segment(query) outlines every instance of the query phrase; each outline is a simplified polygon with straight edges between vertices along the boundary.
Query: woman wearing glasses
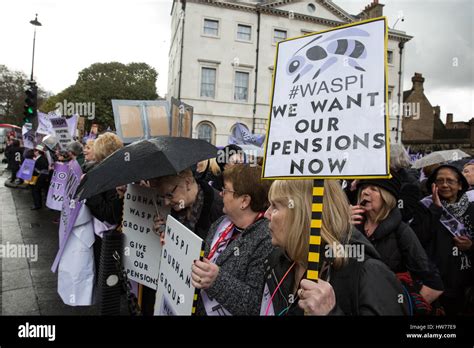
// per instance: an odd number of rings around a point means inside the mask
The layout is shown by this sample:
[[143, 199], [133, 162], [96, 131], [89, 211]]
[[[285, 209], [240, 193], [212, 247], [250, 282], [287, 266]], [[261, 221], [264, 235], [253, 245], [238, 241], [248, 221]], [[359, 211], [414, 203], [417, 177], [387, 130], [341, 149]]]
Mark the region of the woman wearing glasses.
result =
[[336, 180], [326, 180], [324, 184], [320, 257], [320, 279], [317, 283], [304, 279], [308, 260], [309, 236], [311, 221], [313, 180], [277, 180], [272, 185], [269, 194], [270, 206], [264, 215], [270, 220], [269, 226], [272, 244], [278, 247], [265, 262], [265, 284], [260, 311], [261, 315], [396, 315], [406, 315], [406, 308], [403, 300], [402, 289], [395, 276], [379, 258], [375, 249], [367, 239], [350, 224], [350, 210], [346, 195]]
[[[223, 215], [222, 208], [222, 199], [217, 191], [204, 182], [196, 180], [192, 173], [191, 169], [187, 169], [176, 175], [168, 176], [150, 180], [150, 185], [157, 188], [158, 194], [163, 198], [165, 206], [171, 207], [172, 211], [171, 215], [177, 219], [184, 225], [194, 232], [203, 239], [206, 238], [209, 228], [213, 222]], [[158, 231], [166, 224], [165, 217], [157, 216], [155, 219], [155, 230]], [[164, 234], [161, 234], [163, 239]]]
[[192, 267], [192, 285], [201, 290], [197, 308], [197, 314], [204, 315], [258, 315], [263, 285], [264, 266], [263, 262], [272, 250], [268, 226], [268, 222], [264, 217], [264, 212], [268, 206], [267, 197], [268, 191], [271, 184], [268, 180], [261, 180], [261, 167], [237, 164], [224, 171], [223, 176], [224, 187], [221, 194], [223, 198], [225, 215], [216, 221], [211, 227], [206, 242], [204, 261], [196, 260]]
[[468, 191], [469, 185], [459, 169], [450, 165], [442, 165], [435, 170], [428, 179], [426, 185], [433, 194], [424, 198], [421, 202], [426, 208], [425, 214], [416, 218], [412, 226], [431, 260], [435, 263], [439, 270], [446, 290], [439, 299], [448, 315], [453, 315], [470, 312], [471, 316], [473, 314], [474, 296], [473, 290], [474, 280], [473, 264], [474, 210], [474, 191]]

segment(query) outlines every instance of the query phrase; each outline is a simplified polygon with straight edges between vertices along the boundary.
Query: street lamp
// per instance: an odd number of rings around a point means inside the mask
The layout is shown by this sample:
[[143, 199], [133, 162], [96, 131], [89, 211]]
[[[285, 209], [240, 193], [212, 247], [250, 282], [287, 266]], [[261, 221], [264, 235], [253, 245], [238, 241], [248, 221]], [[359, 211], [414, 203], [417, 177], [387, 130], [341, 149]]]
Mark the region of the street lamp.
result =
[[34, 31], [33, 47], [32, 62], [31, 76], [30, 80], [33, 81], [33, 76], [34, 62], [35, 46], [36, 28], [38, 26], [42, 26], [42, 25], [37, 19], [38, 14], [36, 14], [35, 19], [30, 21], [30, 24], [34, 25], [35, 28]]
[[398, 17], [392, 28], [393, 29], [395, 29], [395, 27], [399, 20], [401, 20], [403, 23], [405, 19], [403, 15], [402, 15]]
[[[400, 138], [399, 133], [400, 126], [403, 109], [402, 106], [402, 92], [401, 88], [402, 78], [402, 55], [404, 46], [404, 42], [400, 41], [398, 46], [399, 48], [399, 60], [398, 83], [398, 103], [397, 122], [395, 139], [395, 143], [398, 143]], [[392, 28], [394, 31], [396, 25], [399, 21], [404, 22], [405, 19], [403, 14], [399, 15], [397, 19]]]

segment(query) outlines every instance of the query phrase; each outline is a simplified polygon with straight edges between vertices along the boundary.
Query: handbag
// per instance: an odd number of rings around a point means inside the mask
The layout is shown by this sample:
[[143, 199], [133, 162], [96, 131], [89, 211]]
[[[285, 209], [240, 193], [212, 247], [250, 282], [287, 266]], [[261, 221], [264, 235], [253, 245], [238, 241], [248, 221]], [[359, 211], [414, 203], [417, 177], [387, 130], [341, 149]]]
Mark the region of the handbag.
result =
[[39, 176], [32, 176], [31, 180], [25, 180], [24, 182], [29, 185], [33, 185], [32, 186], [36, 185], [36, 184], [38, 180]]

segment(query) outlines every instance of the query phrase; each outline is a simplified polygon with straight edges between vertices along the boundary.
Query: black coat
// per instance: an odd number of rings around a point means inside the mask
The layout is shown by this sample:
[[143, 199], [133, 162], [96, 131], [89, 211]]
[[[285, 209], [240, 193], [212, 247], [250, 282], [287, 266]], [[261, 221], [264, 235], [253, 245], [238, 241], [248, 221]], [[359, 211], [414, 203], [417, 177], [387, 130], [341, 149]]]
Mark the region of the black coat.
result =
[[401, 182], [401, 188], [399, 194], [399, 206], [402, 216], [402, 220], [407, 223], [412, 220], [415, 213], [415, 210], [419, 209], [419, 202], [422, 197], [421, 189], [420, 184], [416, 178], [405, 169], [403, 168], [397, 172]]
[[[93, 196], [87, 199], [85, 203], [90, 210], [92, 215], [99, 220], [113, 225], [120, 224], [122, 220], [123, 210], [123, 198], [119, 198], [118, 194], [115, 189], [112, 189]], [[88, 170], [91, 170], [96, 164], [95, 164]]]
[[17, 147], [13, 145], [9, 145], [5, 150], [5, 157], [7, 158], [8, 168], [12, 171], [18, 171], [21, 165], [23, 158], [23, 154], [22, 156], [24, 149], [21, 147]]
[[414, 279], [421, 281], [424, 285], [437, 290], [443, 290], [443, 284], [439, 273], [429, 260], [425, 251], [413, 230], [406, 224], [402, 221], [402, 217], [399, 209], [395, 207], [389, 214], [387, 218], [381, 222], [374, 232], [368, 239], [374, 246], [380, 255], [383, 262], [395, 273], [400, 273], [408, 271]]
[[35, 175], [40, 175], [40, 174], [48, 176], [49, 174], [49, 164], [47, 158], [44, 156], [46, 155], [42, 155], [36, 159], [34, 169]]
[[123, 208], [123, 199], [119, 198], [119, 197], [115, 189], [112, 189], [99, 194], [93, 196], [87, 199], [85, 204], [90, 210], [93, 216], [102, 222], [106, 222], [113, 225], [120, 224], [122, 220]]
[[[444, 226], [440, 221], [442, 208], [433, 204], [428, 208], [424, 207], [423, 213], [416, 216], [411, 226], [417, 235], [431, 260], [438, 268], [445, 287], [445, 291], [443, 296], [453, 298], [464, 296], [464, 290], [468, 287], [474, 285], [474, 250], [472, 249], [466, 253], [458, 252], [453, 252], [456, 250], [452, 235]], [[474, 221], [474, 203], [470, 203], [469, 207], [466, 212], [470, 217], [471, 221]], [[471, 264], [471, 268], [465, 268], [466, 257]]]
[[[200, 216], [196, 224], [193, 232], [197, 234], [201, 238], [205, 240], [209, 231], [211, 224], [224, 214], [223, 211], [223, 201], [218, 191], [213, 188], [207, 183], [201, 180], [197, 180], [198, 185], [200, 185], [204, 195], [204, 199], [203, 206], [201, 211]], [[171, 214], [172, 216], [177, 218], [177, 212], [172, 209]]]
[[[408, 312], [404, 300], [402, 305], [398, 302], [399, 294], [403, 294], [403, 289], [395, 276], [379, 258], [378, 253], [368, 240], [358, 231], [358, 230], [353, 229], [349, 245], [358, 246], [364, 250], [364, 259], [361, 263], [355, 258], [351, 258], [343, 267], [337, 270], [331, 266], [329, 281], [333, 288], [336, 296], [336, 306], [328, 315], [406, 315]], [[292, 262], [280, 249], [276, 249], [265, 262], [266, 268], [265, 281], [272, 295], [277, 285], [290, 267]], [[282, 313], [289, 305], [294, 286], [294, 269], [292, 269], [281, 285], [272, 302], [275, 314]], [[288, 315], [303, 315], [303, 311], [297, 306], [297, 299], [290, 307]], [[325, 261], [323, 248], [321, 248], [321, 262]]]

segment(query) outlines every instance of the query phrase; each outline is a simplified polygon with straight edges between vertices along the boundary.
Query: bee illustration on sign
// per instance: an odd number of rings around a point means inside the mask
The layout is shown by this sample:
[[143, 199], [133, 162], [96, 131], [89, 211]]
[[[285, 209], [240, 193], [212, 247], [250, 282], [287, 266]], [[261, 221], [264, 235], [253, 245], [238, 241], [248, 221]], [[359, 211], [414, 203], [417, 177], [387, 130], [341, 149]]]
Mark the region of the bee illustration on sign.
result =
[[366, 31], [356, 28], [349, 28], [349, 29], [336, 33], [321, 41], [317, 42], [322, 36], [321, 34], [303, 46], [292, 56], [287, 65], [286, 71], [289, 76], [296, 75], [292, 83], [296, 82], [303, 76], [317, 67], [317, 69], [312, 78], [313, 80], [338, 61], [338, 56], [342, 56], [346, 57], [348, 66], [361, 71], [366, 71], [360, 64], [359, 66], [358, 60], [364, 60], [367, 56], [367, 51], [364, 44], [360, 41], [352, 37], [369, 37], [370, 35]]

